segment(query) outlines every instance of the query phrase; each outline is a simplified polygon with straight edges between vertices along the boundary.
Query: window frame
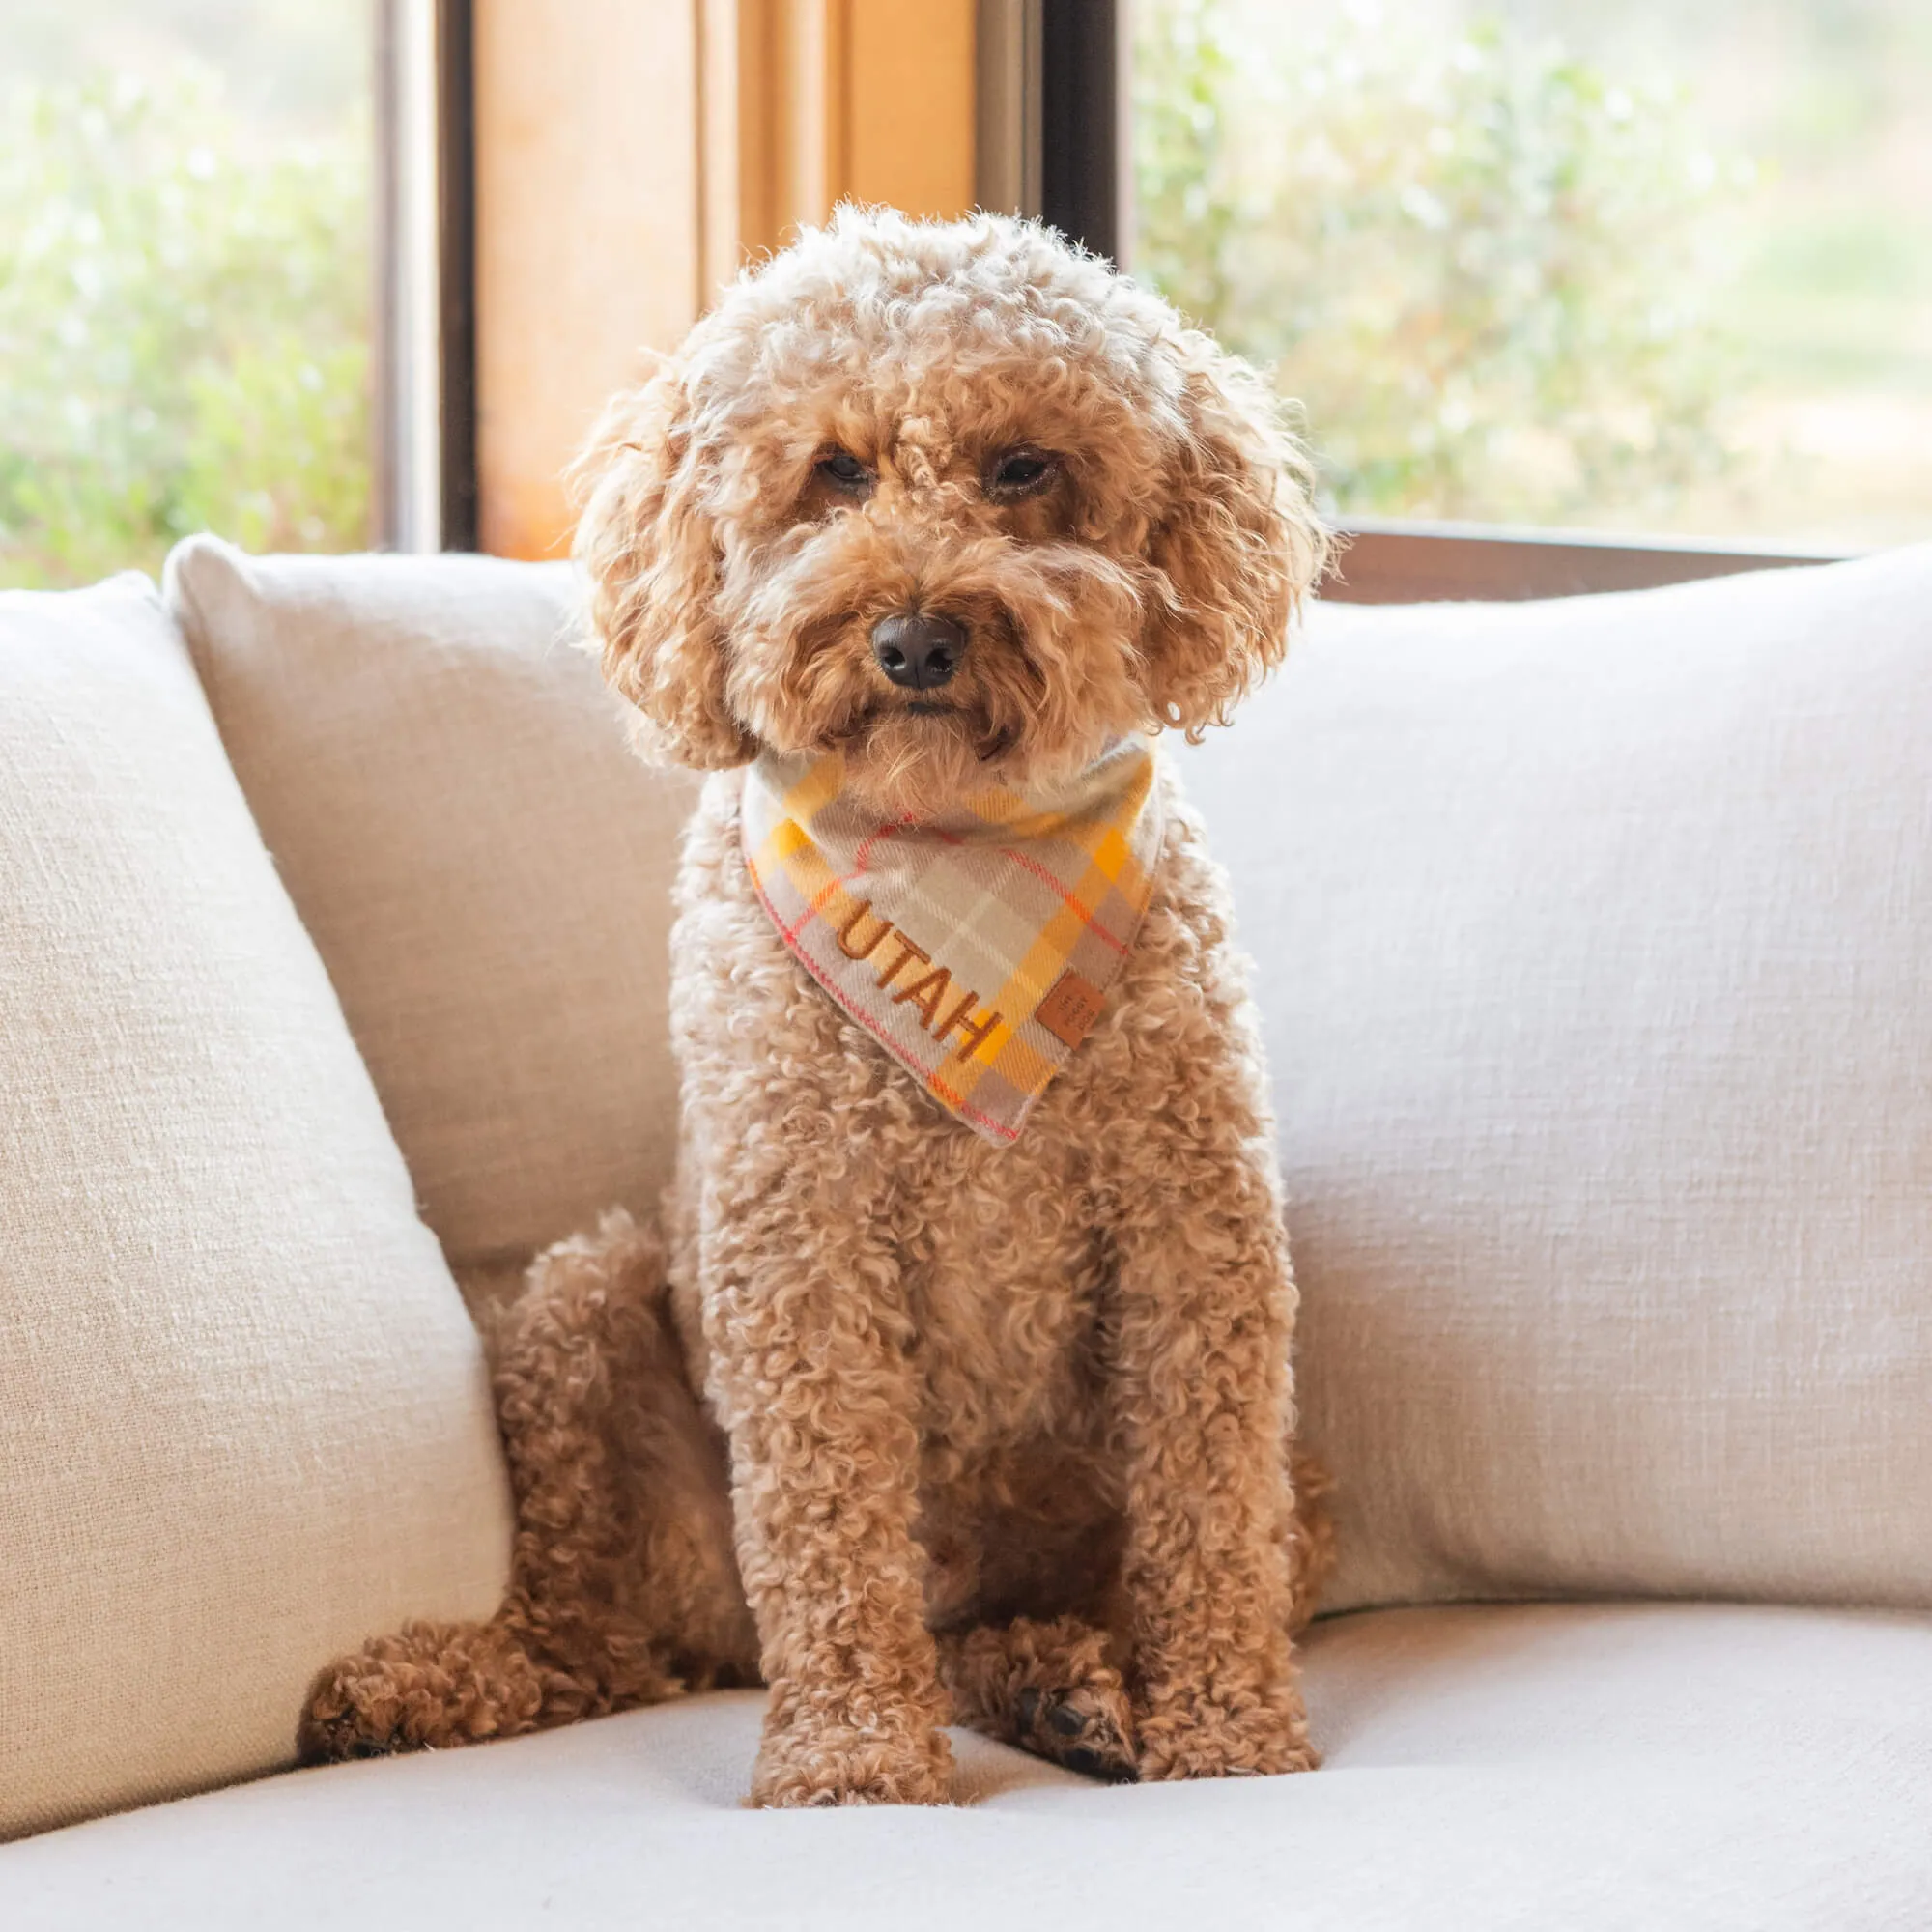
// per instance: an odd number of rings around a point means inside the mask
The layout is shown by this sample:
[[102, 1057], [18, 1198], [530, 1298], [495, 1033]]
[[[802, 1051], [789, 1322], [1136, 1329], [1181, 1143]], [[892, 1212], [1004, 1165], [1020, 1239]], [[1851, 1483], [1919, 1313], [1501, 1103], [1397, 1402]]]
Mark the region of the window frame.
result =
[[437, 156], [439, 223], [438, 281], [440, 549], [475, 552], [479, 535], [479, 492], [475, 300], [475, 84], [472, 0], [437, 0]]
[[1739, 573], [1838, 561], [1848, 553], [1813, 553], [1773, 545], [1746, 545], [1461, 522], [1357, 518], [1340, 524], [1341, 546], [1321, 593], [1331, 601], [1376, 603], [1440, 601], [1514, 601], [1646, 588]]

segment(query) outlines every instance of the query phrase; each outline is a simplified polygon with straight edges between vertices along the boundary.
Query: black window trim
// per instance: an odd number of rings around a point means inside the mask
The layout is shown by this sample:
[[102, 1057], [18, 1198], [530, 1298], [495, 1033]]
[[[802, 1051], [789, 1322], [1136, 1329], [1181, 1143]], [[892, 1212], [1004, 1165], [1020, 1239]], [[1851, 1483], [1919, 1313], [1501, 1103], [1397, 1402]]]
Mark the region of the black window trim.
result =
[[476, 384], [474, 89], [472, 0], [437, 0], [438, 102], [440, 449], [440, 549], [472, 552], [478, 548], [479, 521]]

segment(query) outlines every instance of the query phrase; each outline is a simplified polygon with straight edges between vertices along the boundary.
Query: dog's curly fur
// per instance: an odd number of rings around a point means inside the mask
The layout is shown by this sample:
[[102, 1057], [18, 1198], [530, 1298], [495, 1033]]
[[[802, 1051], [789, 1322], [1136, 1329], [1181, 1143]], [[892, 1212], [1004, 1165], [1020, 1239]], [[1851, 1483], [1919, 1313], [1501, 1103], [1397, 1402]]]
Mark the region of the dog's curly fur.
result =
[[[414, 1625], [323, 1672], [303, 1713], [298, 1747], [311, 1759], [503, 1736], [713, 1684], [765, 1682], [771, 1696], [752, 1795], [773, 1804], [946, 1799], [952, 1719], [1096, 1774], [1154, 1778], [1291, 1771], [1313, 1763], [1290, 1646], [1327, 1563], [1326, 1526], [1292, 1484], [1291, 1281], [1260, 1046], [1228, 928], [1228, 891], [1169, 778], [1168, 832], [1144, 929], [1096, 1026], [1040, 1099], [1019, 1143], [996, 1150], [949, 1115], [806, 977], [758, 905], [737, 847], [738, 768], [761, 750], [842, 749], [853, 787], [884, 813], [927, 811], [993, 780], [1023, 785], [1076, 771], [1123, 732], [1215, 723], [1282, 652], [1293, 608], [1325, 557], [1301, 455], [1264, 384], [1151, 296], [1035, 224], [986, 216], [946, 225], [850, 209], [739, 282], [640, 390], [618, 400], [586, 461], [593, 488], [580, 537], [605, 668], [653, 754], [714, 770], [686, 843], [672, 944], [683, 1142], [665, 1239], [621, 1214], [540, 1258], [493, 1337], [498, 1401], [520, 1511], [511, 1594], [489, 1626]], [[875, 620], [910, 609], [953, 617], [970, 641], [938, 713], [882, 676], [868, 642]]]

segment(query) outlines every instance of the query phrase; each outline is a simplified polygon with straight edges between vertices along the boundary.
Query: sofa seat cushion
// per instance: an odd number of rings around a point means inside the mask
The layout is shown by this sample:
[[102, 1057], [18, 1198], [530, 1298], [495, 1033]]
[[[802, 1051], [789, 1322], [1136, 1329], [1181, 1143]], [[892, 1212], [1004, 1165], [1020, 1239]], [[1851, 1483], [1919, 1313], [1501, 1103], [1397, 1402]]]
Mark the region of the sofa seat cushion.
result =
[[1318, 1625], [1307, 1647], [1311, 1707], [1327, 1768], [1302, 1777], [1131, 1789], [1098, 1786], [974, 1738], [959, 1739], [958, 1809], [758, 1814], [741, 1809], [762, 1709], [755, 1692], [696, 1699], [506, 1745], [306, 1773], [70, 1830], [0, 1853], [0, 1919], [14, 1932], [87, 1932], [127, 1923], [132, 1904], [149, 1929], [446, 1925], [483, 1932], [531, 1925], [834, 1928], [1304, 1927], [1335, 1932], [1668, 1927], [1845, 1932], [1932, 1924], [1932, 1617], [1699, 1605], [1422, 1608], [1359, 1614]]

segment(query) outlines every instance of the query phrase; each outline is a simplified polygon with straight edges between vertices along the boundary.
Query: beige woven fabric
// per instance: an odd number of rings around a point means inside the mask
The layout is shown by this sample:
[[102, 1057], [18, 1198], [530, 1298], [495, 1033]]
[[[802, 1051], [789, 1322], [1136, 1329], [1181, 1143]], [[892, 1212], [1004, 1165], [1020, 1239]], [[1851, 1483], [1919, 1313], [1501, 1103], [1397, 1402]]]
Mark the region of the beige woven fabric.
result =
[[1235, 889], [1239, 941], [1257, 956], [1302, 1296], [1299, 1388], [1309, 1433], [1341, 1485], [1339, 1605], [1464, 1596], [1684, 1592], [1932, 1605], [1932, 546], [1851, 564], [1546, 605], [1321, 610], [1277, 681], [1182, 765]]
[[509, 1281], [533, 1249], [589, 1224], [613, 1203], [650, 1210], [671, 1168], [676, 1114], [667, 1031], [668, 895], [680, 829], [696, 790], [687, 776], [646, 770], [627, 750], [616, 711], [588, 658], [566, 643], [575, 603], [568, 568], [470, 557], [247, 557], [211, 539], [195, 539], [171, 558], [167, 583], [236, 769], [283, 878], [328, 969], [434, 1228], [460, 1272]]
[[261, 846], [181, 642], [144, 580], [124, 579], [86, 594], [0, 597], [0, 1837], [287, 1764], [302, 1690], [327, 1658], [405, 1616], [487, 1614], [504, 1585], [508, 1497], [479, 1350], [319, 963]]

